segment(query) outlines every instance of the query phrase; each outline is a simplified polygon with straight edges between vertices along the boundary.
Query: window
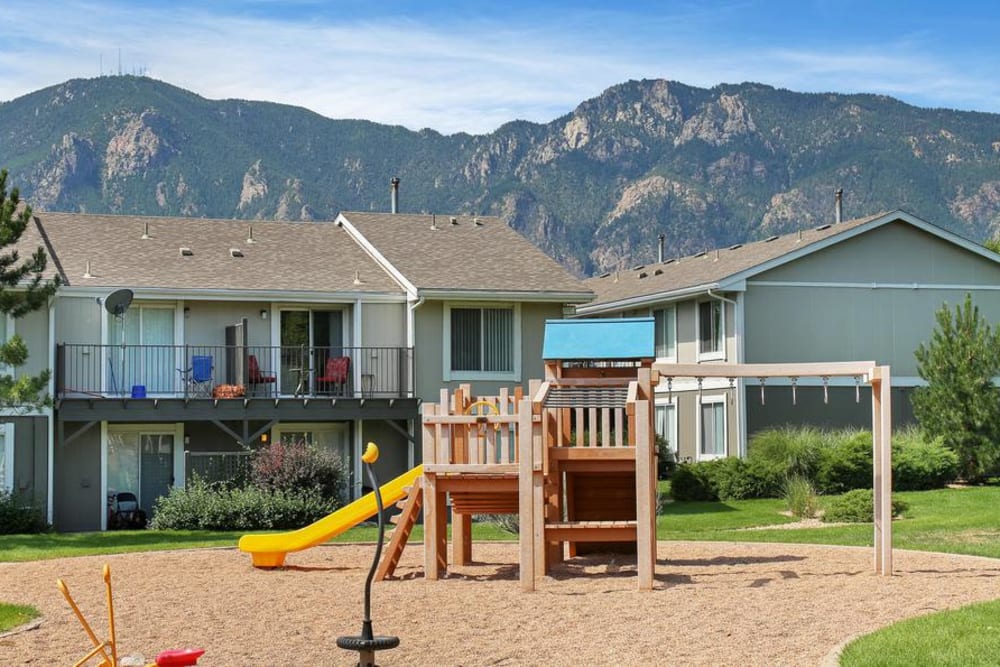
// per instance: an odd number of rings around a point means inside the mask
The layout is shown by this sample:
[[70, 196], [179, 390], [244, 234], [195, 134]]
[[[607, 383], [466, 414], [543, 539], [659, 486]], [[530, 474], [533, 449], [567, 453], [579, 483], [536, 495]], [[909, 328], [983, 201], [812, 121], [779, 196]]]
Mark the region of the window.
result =
[[[0, 425], [0, 490], [13, 490], [14, 485], [13, 474], [14, 443], [13, 436], [13, 423], [9, 423]], [[0, 316], [0, 320], [4, 319]]]
[[726, 455], [726, 409], [725, 396], [715, 398], [703, 398], [700, 406], [699, 419], [699, 446], [698, 459], [704, 459], [718, 458]]
[[699, 302], [698, 307], [698, 347], [700, 359], [721, 359], [725, 358], [724, 349], [724, 317], [723, 302], [715, 300]]
[[143, 511], [151, 518], [156, 499], [169, 493], [170, 488], [175, 484], [175, 444], [176, 434], [174, 430], [160, 430], [154, 425], [135, 427], [117, 425], [108, 429], [107, 438], [106, 482], [108, 495], [120, 492], [129, 492], [135, 494]]
[[665, 308], [653, 310], [653, 314], [655, 326], [655, 353], [657, 358], [676, 359], [676, 309], [673, 305]]
[[[108, 341], [109, 345], [107, 369], [108, 377], [108, 390], [113, 393], [126, 392], [132, 385], [144, 385], [148, 393], [164, 393], [173, 392], [179, 379], [177, 368], [180, 364], [174, 348], [174, 306], [157, 306], [139, 305], [131, 307], [121, 319], [109, 315]], [[117, 348], [123, 341], [128, 348]], [[124, 337], [121, 329], [124, 323]]]
[[445, 379], [498, 378], [516, 378], [519, 371], [519, 313], [515, 306], [470, 307], [466, 306], [446, 306], [445, 313]]
[[673, 404], [657, 404], [655, 407], [655, 429], [656, 435], [665, 439], [667, 443], [667, 448], [674, 453], [676, 459], [677, 449], [677, 433], [676, 406]]

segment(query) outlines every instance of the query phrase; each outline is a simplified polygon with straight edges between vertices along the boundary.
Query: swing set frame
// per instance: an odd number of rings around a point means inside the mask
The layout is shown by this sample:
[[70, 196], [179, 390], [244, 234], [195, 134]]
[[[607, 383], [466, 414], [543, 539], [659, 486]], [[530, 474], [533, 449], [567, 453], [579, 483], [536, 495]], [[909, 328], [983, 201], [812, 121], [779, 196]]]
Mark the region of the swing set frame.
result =
[[653, 368], [670, 387], [676, 378], [692, 378], [698, 380], [699, 386], [704, 378], [727, 378], [732, 386], [734, 378], [760, 379], [763, 392], [763, 381], [767, 378], [781, 377], [791, 379], [794, 392], [795, 381], [803, 377], [817, 377], [823, 380], [824, 390], [830, 377], [854, 377], [870, 385], [872, 394], [873, 482], [874, 569], [877, 575], [888, 576], [892, 575], [891, 476], [891, 375], [889, 366], [870, 361], [848, 362], [737, 364], [692, 364], [654, 363]]

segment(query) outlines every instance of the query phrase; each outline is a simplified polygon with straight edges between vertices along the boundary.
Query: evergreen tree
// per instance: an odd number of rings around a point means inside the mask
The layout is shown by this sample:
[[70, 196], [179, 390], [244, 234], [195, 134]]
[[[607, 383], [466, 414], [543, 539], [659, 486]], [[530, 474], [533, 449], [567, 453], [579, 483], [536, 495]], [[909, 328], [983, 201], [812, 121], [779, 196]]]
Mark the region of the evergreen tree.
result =
[[1000, 455], [1000, 398], [992, 381], [1000, 369], [1000, 333], [994, 331], [972, 302], [971, 295], [966, 295], [965, 302], [952, 313], [946, 303], [936, 314], [937, 325], [928, 344], [921, 343], [916, 351], [919, 373], [928, 386], [915, 389], [912, 401], [914, 412], [922, 427], [933, 437], [939, 436], [959, 457], [962, 476], [969, 482], [981, 482], [993, 469]]
[[[31, 207], [21, 204], [18, 189], [14, 187], [7, 196], [7, 170], [0, 170], [0, 316], [10, 316], [16, 319], [45, 306], [59, 285], [59, 279], [46, 280], [43, 275], [47, 264], [47, 258], [43, 248], [39, 246], [28, 259], [22, 260], [16, 247], [31, 220]], [[27, 346], [22, 338], [16, 334], [10, 336], [0, 347], [0, 363], [6, 372], [0, 372], [0, 407], [21, 410], [35, 409], [48, 404], [51, 400], [45, 391], [52, 372], [47, 369], [37, 376], [23, 374], [15, 378], [15, 369], [24, 365], [28, 357]]]

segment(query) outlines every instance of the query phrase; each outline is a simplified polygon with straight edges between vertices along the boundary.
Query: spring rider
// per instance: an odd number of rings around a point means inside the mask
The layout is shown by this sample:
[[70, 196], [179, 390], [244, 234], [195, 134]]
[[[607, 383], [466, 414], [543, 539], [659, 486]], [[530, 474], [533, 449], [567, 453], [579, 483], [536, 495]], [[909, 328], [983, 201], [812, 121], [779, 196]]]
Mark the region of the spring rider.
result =
[[383, 504], [379, 484], [372, 465], [379, 456], [378, 446], [370, 441], [362, 458], [371, 485], [374, 490], [377, 508], [378, 540], [374, 557], [365, 583], [364, 600], [364, 616], [360, 636], [340, 636], [336, 641], [338, 647], [359, 653], [358, 667], [377, 667], [375, 660], [376, 651], [396, 648], [401, 640], [394, 636], [375, 636], [373, 632], [370, 609], [371, 586], [381, 554], [384, 538]]

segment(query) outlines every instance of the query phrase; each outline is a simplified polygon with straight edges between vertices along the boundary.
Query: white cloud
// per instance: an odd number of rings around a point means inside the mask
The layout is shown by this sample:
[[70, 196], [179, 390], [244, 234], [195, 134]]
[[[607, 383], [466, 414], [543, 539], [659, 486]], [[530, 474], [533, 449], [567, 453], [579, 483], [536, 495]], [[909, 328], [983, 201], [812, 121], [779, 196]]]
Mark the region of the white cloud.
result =
[[880, 41], [877, 47], [844, 43], [831, 47], [750, 43], [714, 28], [719, 16], [738, 21], [742, 2], [709, 12], [683, 5], [673, 13], [576, 12], [557, 22], [551, 16], [511, 16], [509, 20], [459, 19], [431, 24], [399, 15], [374, 21], [235, 16], [192, 7], [155, 9], [128, 4], [73, 2], [39, 3], [5, 0], [0, 6], [0, 99], [9, 99], [70, 78], [98, 75], [102, 56], [104, 73], [117, 72], [119, 48], [125, 72], [145, 68], [148, 74], [210, 98], [235, 97], [300, 105], [332, 118], [361, 118], [418, 129], [426, 126], [442, 132], [487, 132], [514, 118], [548, 122], [611, 85], [633, 78], [667, 78], [701, 86], [750, 80], [802, 91], [877, 92], [898, 95], [917, 104], [1000, 109], [991, 79], [992, 61], [979, 68], [962, 68], [921, 50], [919, 36]]

